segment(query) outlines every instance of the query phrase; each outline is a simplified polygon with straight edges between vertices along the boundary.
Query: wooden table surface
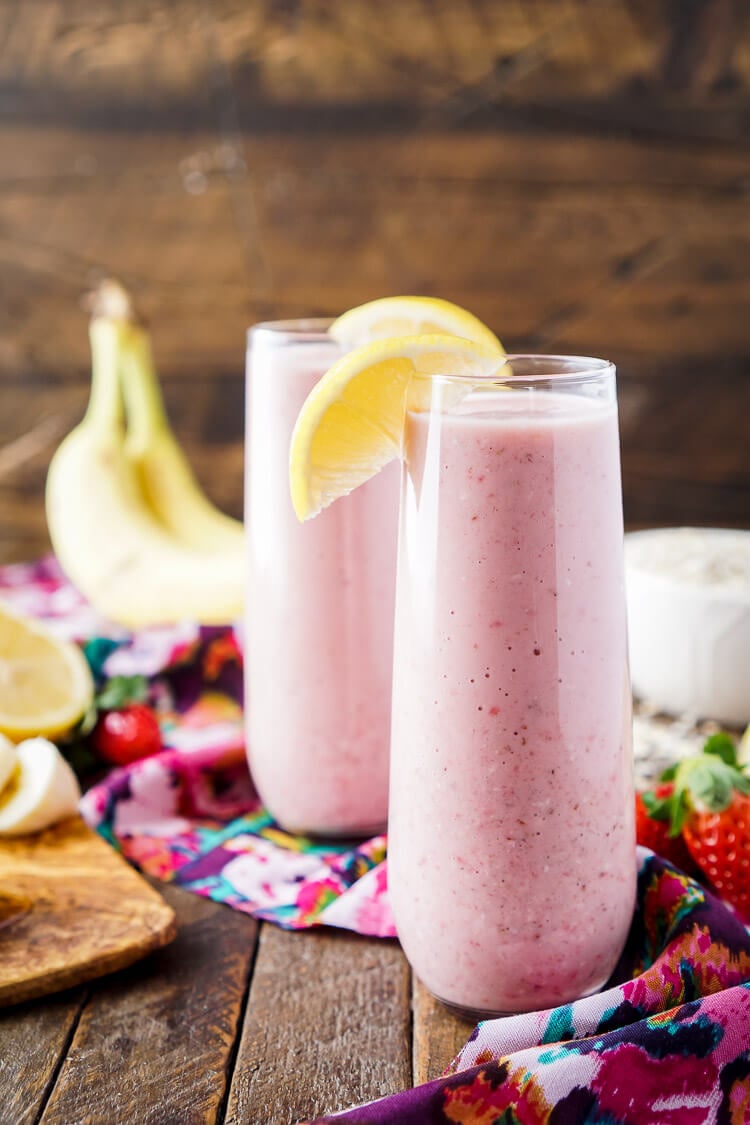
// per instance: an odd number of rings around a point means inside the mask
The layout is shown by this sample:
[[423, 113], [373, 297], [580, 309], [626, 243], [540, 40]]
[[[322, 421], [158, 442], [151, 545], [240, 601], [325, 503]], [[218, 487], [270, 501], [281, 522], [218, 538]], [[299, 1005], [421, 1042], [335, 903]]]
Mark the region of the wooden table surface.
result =
[[472, 1028], [444, 1009], [414, 980], [398, 944], [327, 929], [292, 933], [174, 888], [156, 884], [177, 913], [178, 935], [174, 943], [130, 969], [66, 993], [0, 1012], [0, 1120], [7, 1125], [96, 1125], [186, 1125], [229, 1122], [239, 1125], [283, 1125], [378, 1097], [438, 1075], [467, 1038]]

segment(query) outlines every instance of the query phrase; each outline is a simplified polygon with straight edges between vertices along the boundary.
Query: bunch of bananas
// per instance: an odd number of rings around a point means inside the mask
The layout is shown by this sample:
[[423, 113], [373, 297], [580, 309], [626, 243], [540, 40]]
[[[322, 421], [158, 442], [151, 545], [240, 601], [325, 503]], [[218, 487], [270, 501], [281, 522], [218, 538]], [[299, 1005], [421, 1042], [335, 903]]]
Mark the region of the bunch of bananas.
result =
[[242, 613], [244, 550], [243, 524], [219, 512], [203, 493], [168, 423], [153, 362], [148, 335], [135, 319], [128, 293], [114, 281], [103, 282], [94, 296], [90, 333], [92, 357], [92, 384], [89, 405], [83, 420], [63, 441], [50, 462], [46, 490], [46, 514], [53, 547], [64, 572], [95, 608], [113, 621], [132, 628], [190, 619], [205, 624], [229, 623]]

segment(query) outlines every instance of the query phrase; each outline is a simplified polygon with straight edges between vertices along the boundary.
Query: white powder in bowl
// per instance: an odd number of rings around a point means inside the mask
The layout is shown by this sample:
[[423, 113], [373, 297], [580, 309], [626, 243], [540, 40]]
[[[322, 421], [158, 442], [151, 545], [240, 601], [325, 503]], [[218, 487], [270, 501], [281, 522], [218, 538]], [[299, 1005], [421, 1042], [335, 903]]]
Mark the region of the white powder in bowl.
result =
[[685, 583], [750, 591], [750, 531], [690, 527], [684, 528], [667, 528], [645, 533], [636, 533], [626, 536], [625, 555], [628, 567], [650, 574], [672, 578]]

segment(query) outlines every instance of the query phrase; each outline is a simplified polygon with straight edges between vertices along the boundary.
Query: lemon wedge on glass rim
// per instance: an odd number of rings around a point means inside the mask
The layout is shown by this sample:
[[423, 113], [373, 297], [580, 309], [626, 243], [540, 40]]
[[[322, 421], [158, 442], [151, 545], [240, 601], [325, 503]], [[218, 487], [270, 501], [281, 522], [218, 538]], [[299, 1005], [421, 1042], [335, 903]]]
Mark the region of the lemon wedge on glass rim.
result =
[[424, 334], [380, 339], [349, 352], [333, 365], [314, 387], [302, 407], [293, 432], [290, 449], [290, 484], [293, 507], [300, 521], [310, 518], [375, 475], [387, 464], [401, 456], [407, 396], [411, 384], [421, 376], [489, 377], [502, 366], [505, 357], [498, 343], [480, 342], [446, 334]]
[[93, 700], [94, 686], [88, 663], [77, 645], [58, 638], [39, 622], [25, 618], [0, 602], [0, 733], [16, 742], [36, 735], [51, 737], [69, 731], [89, 708]]
[[485, 324], [470, 312], [444, 299], [431, 297], [396, 296], [373, 300], [346, 312], [333, 322], [328, 331], [339, 342], [349, 347], [361, 346], [381, 339], [428, 334], [447, 334], [484, 344], [502, 354], [503, 348], [499, 340]]

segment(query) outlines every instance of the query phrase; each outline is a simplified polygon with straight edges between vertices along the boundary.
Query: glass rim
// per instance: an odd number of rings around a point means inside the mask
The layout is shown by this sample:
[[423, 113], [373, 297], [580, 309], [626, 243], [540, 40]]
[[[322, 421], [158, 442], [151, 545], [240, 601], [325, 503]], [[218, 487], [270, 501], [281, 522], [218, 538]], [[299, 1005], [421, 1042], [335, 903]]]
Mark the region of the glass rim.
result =
[[[606, 376], [615, 374], [615, 365], [609, 360], [588, 356], [547, 353], [515, 352], [498, 355], [498, 367], [490, 373], [467, 373], [445, 374], [438, 372], [430, 373], [429, 378], [449, 382], [484, 384], [492, 383], [537, 386], [544, 384], [561, 384], [594, 382]], [[248, 347], [254, 342], [276, 346], [306, 344], [330, 344], [332, 349], [342, 347], [327, 331], [336, 318], [329, 317], [304, 317], [262, 321], [250, 326], [245, 333]], [[513, 371], [514, 364], [526, 368], [521, 372]]]
[[[507, 353], [498, 357], [498, 367], [490, 373], [442, 374], [437, 372], [427, 377], [443, 381], [477, 385], [494, 384], [533, 387], [552, 385], [584, 384], [601, 380], [616, 373], [615, 364], [608, 360], [589, 356], [539, 353]], [[514, 371], [513, 364], [524, 367], [523, 371]]]
[[255, 339], [278, 345], [286, 344], [319, 343], [327, 342], [336, 347], [336, 342], [328, 332], [328, 328], [334, 322], [334, 318], [303, 317], [264, 321], [259, 322], [249, 327], [246, 332], [246, 338], [248, 345]]

